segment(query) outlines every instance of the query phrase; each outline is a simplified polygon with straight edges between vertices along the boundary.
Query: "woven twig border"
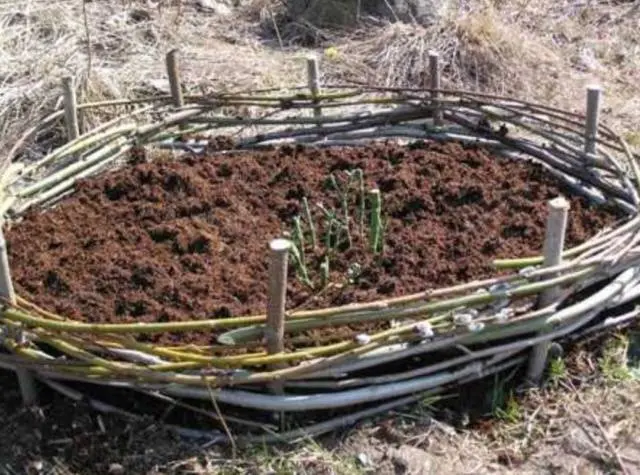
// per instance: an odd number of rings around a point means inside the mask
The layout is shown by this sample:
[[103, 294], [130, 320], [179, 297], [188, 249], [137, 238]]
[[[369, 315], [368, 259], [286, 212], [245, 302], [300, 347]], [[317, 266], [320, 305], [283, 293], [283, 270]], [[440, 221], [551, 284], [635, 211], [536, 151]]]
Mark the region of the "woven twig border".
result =
[[[132, 148], [147, 147], [205, 153], [208, 139], [187, 139], [195, 134], [235, 136], [236, 148], [219, 153], [236, 153], [268, 146], [293, 143], [309, 146], [361, 146], [378, 139], [457, 141], [481, 144], [499, 155], [535, 160], [591, 201], [610, 204], [624, 211], [629, 218], [565, 253], [561, 265], [543, 268], [541, 256], [495, 261], [497, 268], [512, 269], [509, 275], [378, 301], [286, 314], [285, 333], [290, 334], [311, 328], [377, 320], [400, 322], [400, 326], [369, 336], [367, 343], [348, 341], [286, 353], [268, 354], [263, 351], [234, 356], [212, 357], [210, 348], [178, 348], [139, 343], [127, 336], [146, 333], [228, 330], [220, 340], [222, 344], [241, 347], [264, 333], [265, 315], [174, 323], [119, 324], [89, 324], [54, 315], [20, 298], [6, 304], [1, 318], [7, 330], [3, 343], [14, 355], [0, 355], [0, 365], [28, 369], [63, 392], [73, 391], [59, 381], [80, 381], [157, 392], [167, 396], [207, 400], [212, 397], [231, 405], [271, 411], [294, 412], [342, 407], [378, 401], [378, 409], [413, 398], [412, 394], [443, 389], [523, 362], [523, 352], [538, 344], [586, 330], [598, 315], [635, 299], [640, 295], [640, 229], [637, 158], [622, 139], [605, 125], [586, 131], [584, 116], [547, 106], [494, 95], [442, 89], [394, 89], [355, 85], [325, 85], [310, 95], [305, 87], [287, 91], [265, 90], [235, 95], [182, 96], [180, 106], [172, 96], [77, 105], [76, 112], [115, 110], [114, 117], [35, 161], [26, 162], [20, 153], [43, 131], [56, 127], [70, 109], [56, 111], [26, 132], [9, 153], [8, 162], [25, 164], [7, 178], [0, 211], [12, 221], [33, 207], [48, 206], [72, 192], [76, 181], [120, 165], [121, 159]], [[412, 370], [371, 377], [352, 377], [353, 372], [453, 347], [467, 350], [459, 357]], [[515, 307], [551, 288], [564, 287], [563, 297], [605, 280], [610, 282], [600, 290], [559, 311], [560, 298], [543, 309], [528, 308], [514, 313]], [[470, 309], [480, 310], [476, 320], [481, 326], [460, 327], [454, 316]], [[37, 345], [43, 342], [66, 355], [67, 359], [53, 358]], [[267, 382], [282, 381], [284, 394], [268, 394]], [[426, 323], [434, 332], [428, 337], [415, 330]], [[287, 388], [308, 392], [304, 398], [288, 395]], [[308, 429], [315, 432], [336, 426], [329, 422]], [[277, 363], [289, 363], [284, 369], [260, 370]], [[635, 311], [624, 315], [624, 323], [637, 318]], [[251, 384], [251, 392], [232, 387]], [[469, 350], [479, 343], [486, 345], [484, 350]], [[16, 333], [26, 337], [26, 342], [15, 340]], [[250, 114], [228, 114], [249, 109]]]

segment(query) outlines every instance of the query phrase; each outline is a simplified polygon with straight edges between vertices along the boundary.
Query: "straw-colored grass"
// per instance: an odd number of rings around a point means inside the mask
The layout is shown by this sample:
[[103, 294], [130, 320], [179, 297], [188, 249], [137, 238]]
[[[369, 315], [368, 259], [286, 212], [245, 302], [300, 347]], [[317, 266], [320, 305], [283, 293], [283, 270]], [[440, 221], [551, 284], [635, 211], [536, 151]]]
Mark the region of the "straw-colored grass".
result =
[[[505, 2], [455, 0], [443, 3], [435, 16], [436, 20], [423, 25], [373, 22], [364, 16], [346, 32], [344, 28], [329, 28], [325, 16], [308, 14], [299, 16], [279, 24], [281, 42], [315, 39], [318, 47], [329, 48], [325, 68], [331, 77], [373, 82], [383, 85], [422, 86], [427, 69], [427, 51], [434, 50], [441, 54], [444, 65], [443, 85], [509, 94], [582, 110], [584, 102], [584, 87], [593, 82], [605, 86], [607, 107], [604, 112], [610, 123], [612, 119], [630, 131], [636, 130], [640, 110], [640, 47], [636, 39], [640, 8], [627, 2], [586, 2], [541, 0], [536, 2], [517, 0]], [[266, 27], [274, 30], [271, 16], [267, 15]], [[279, 11], [272, 6], [269, 11]]]
[[[17, 135], [59, 104], [62, 96], [61, 79], [67, 75], [74, 76], [79, 87], [80, 100], [88, 101], [145, 95], [170, 91], [163, 61], [167, 51], [175, 47], [181, 48], [181, 73], [186, 87], [192, 91], [254, 88], [264, 86], [283, 86], [299, 82], [300, 75], [291, 73], [302, 65], [297, 57], [259, 47], [258, 39], [244, 38], [241, 27], [225, 23], [225, 29], [220, 26], [224, 19], [209, 15], [185, 4], [182, 8], [162, 2], [163, 8], [149, 8], [142, 2], [91, 2], [86, 4], [87, 22], [83, 21], [83, 0], [63, 0], [54, 2], [37, 0], [28, 2], [0, 3], [0, 88], [0, 119], [1, 143], [6, 150]], [[87, 37], [92, 47], [87, 48]]]
[[[577, 4], [571, 1], [556, 2], [551, 0], [496, 2], [485, 0], [445, 2], [434, 23], [423, 26], [374, 22], [363, 15], [359, 23], [347, 30], [329, 28], [326, 21], [312, 22], [323, 16], [307, 14], [296, 18], [282, 16], [281, 0], [257, 0], [241, 2], [242, 7], [230, 19], [196, 8], [196, 2], [165, 0], [152, 7], [141, 1], [84, 2], [80, 0], [36, 1], [0, 4], [0, 88], [0, 143], [6, 150], [18, 133], [54, 107], [61, 99], [60, 79], [65, 75], [75, 75], [85, 101], [169, 91], [164, 66], [164, 54], [173, 47], [181, 47], [181, 70], [185, 85], [191, 91], [217, 91], [298, 84], [304, 81], [304, 65], [299, 55], [308, 51], [295, 43], [303, 37], [315, 39], [318, 52], [327, 51], [323, 67], [323, 81], [347, 79], [390, 85], [419, 85], [424, 79], [426, 51], [433, 49], [441, 53], [444, 64], [443, 85], [502, 92], [583, 110], [585, 84], [600, 81], [606, 88], [605, 118], [621, 125], [632, 140], [640, 115], [640, 56], [636, 36], [640, 9], [627, 3]], [[308, 2], [313, 7], [327, 9], [330, 2]]]

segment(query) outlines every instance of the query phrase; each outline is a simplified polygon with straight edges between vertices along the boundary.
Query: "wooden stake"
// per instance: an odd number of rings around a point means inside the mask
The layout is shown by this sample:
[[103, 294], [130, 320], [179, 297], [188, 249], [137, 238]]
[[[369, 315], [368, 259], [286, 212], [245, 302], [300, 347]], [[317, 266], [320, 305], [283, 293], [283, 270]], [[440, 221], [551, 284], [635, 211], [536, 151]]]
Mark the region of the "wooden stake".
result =
[[[10, 304], [15, 305], [16, 301], [14, 289], [12, 283], [9, 266], [6, 242], [0, 226], [0, 296], [8, 301]], [[37, 404], [37, 394], [35, 380], [33, 374], [22, 368], [15, 368], [24, 405], [30, 406]], [[9, 336], [15, 340], [18, 344], [24, 343], [24, 337], [22, 331], [9, 328], [8, 332]]]
[[[264, 334], [266, 341], [268, 354], [276, 354], [284, 351], [284, 331], [286, 300], [288, 260], [288, 254], [292, 246], [291, 240], [283, 239], [275, 239], [270, 242], [270, 252], [268, 302], [266, 327]], [[272, 392], [278, 394], [283, 394], [283, 386], [281, 382], [275, 381], [269, 385]], [[284, 413], [275, 413], [274, 418], [284, 424]], [[283, 365], [270, 365], [270, 369], [275, 370], [279, 369]]]
[[184, 99], [182, 93], [179, 70], [178, 57], [179, 50], [173, 49], [166, 54], [166, 64], [170, 87], [174, 105], [177, 108], [183, 107], [184, 103]]
[[[564, 197], [558, 197], [548, 202], [549, 213], [547, 218], [546, 231], [543, 251], [544, 255], [544, 267], [552, 267], [561, 264], [568, 219], [568, 213], [570, 208], [570, 204]], [[538, 384], [541, 380], [546, 364], [550, 342], [546, 341], [533, 346], [529, 360], [527, 375], [527, 379], [533, 384]], [[558, 287], [545, 290], [540, 296], [537, 304], [539, 308], [544, 308], [554, 303], [562, 295], [562, 289]]]
[[72, 141], [78, 138], [80, 134], [79, 129], [77, 103], [77, 99], [73, 77], [63, 77], [63, 83], [64, 105], [66, 126], [67, 130], [68, 140]]
[[438, 126], [442, 124], [443, 119], [442, 112], [437, 101], [439, 94], [438, 90], [441, 88], [441, 84], [439, 62], [439, 53], [432, 51], [429, 52], [430, 87], [432, 90], [431, 96], [434, 101], [436, 108], [433, 115], [434, 125]]
[[[307, 59], [307, 66], [308, 86], [312, 95], [315, 99], [319, 96], [321, 92], [320, 81], [320, 76], [318, 59], [314, 56], [309, 56]], [[314, 117], [322, 117], [322, 110], [319, 106], [314, 108]]]
[[599, 118], [602, 88], [598, 86], [587, 86], [587, 109], [585, 125], [585, 153], [592, 154], [596, 153], [597, 133]]
[[286, 296], [288, 261], [288, 254], [292, 246], [291, 240], [283, 239], [275, 239], [270, 242], [269, 292], [268, 297], [267, 319], [265, 333], [268, 354], [276, 354], [284, 351], [284, 329]]

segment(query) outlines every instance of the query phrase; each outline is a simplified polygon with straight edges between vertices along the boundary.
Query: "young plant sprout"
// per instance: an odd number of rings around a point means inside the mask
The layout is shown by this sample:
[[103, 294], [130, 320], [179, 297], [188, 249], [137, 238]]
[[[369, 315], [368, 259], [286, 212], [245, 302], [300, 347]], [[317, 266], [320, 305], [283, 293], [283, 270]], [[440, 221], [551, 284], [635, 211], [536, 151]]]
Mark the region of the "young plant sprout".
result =
[[355, 169], [354, 172], [354, 178], [357, 183], [358, 189], [358, 202], [359, 206], [358, 211], [359, 227], [360, 237], [363, 237], [365, 218], [366, 198], [364, 180], [364, 175], [362, 169]]
[[305, 260], [303, 259], [301, 251], [298, 248], [297, 244], [294, 242], [291, 247], [291, 255], [296, 271], [297, 276], [301, 282], [313, 290], [313, 284], [309, 278], [308, 270], [307, 269]]
[[305, 243], [301, 220], [299, 216], [295, 216], [293, 221], [294, 225], [293, 234], [293, 242], [299, 251], [301, 259], [304, 263], [305, 259], [305, 252], [304, 245]]
[[373, 189], [369, 191], [369, 195], [371, 206], [370, 237], [370, 245], [371, 251], [375, 254], [379, 254], [382, 249], [383, 231], [381, 209], [382, 211], [381, 196], [380, 189]]
[[323, 261], [320, 265], [321, 275], [322, 288], [324, 288], [328, 285], [330, 278], [330, 260], [328, 255], [326, 255]]
[[317, 245], [317, 241], [316, 230], [307, 198], [303, 197], [302, 201], [305, 214], [305, 218], [309, 228], [311, 240], [312, 248], [316, 249]]
[[[380, 190], [376, 189], [369, 191], [370, 214], [367, 215], [367, 197], [365, 189], [362, 169], [346, 170], [340, 175], [330, 174], [324, 182], [324, 190], [337, 193], [335, 208], [324, 204], [329, 200], [314, 204], [317, 211], [315, 215], [307, 197], [301, 199], [301, 215], [295, 216], [292, 221], [292, 228], [289, 234], [294, 244], [291, 255], [297, 275], [302, 283], [312, 289], [317, 284], [324, 289], [330, 282], [331, 269], [335, 269], [331, 261], [342, 252], [353, 247], [356, 236], [374, 256], [382, 254], [384, 239], [384, 227], [382, 215], [382, 202]], [[356, 262], [348, 265], [345, 275], [344, 283], [348, 285], [357, 284], [363, 272], [362, 264]]]

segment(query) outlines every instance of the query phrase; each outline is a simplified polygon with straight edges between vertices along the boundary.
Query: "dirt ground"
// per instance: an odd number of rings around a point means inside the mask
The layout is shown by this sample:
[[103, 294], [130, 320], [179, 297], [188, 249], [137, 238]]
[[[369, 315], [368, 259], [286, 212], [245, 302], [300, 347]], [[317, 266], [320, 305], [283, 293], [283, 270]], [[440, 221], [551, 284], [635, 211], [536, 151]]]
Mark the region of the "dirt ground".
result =
[[638, 395], [640, 384], [620, 364], [619, 339], [611, 351], [594, 358], [593, 352], [573, 351], [564, 370], [555, 369], [546, 389], [519, 395], [507, 394], [503, 408], [489, 415], [484, 423], [469, 424], [460, 414], [441, 410], [434, 419], [430, 401], [425, 401], [317, 440], [304, 441], [294, 446], [251, 447], [237, 450], [212, 446], [205, 440], [184, 441], [151, 420], [133, 420], [98, 414], [81, 403], [72, 403], [65, 398], [44, 391], [41, 407], [31, 410], [22, 408], [12, 374], [0, 372], [1, 382], [6, 389], [0, 402], [0, 474], [7, 474], [218, 474], [443, 474], [521, 473], [526, 474], [571, 474], [638, 473], [640, 469], [640, 423]]

